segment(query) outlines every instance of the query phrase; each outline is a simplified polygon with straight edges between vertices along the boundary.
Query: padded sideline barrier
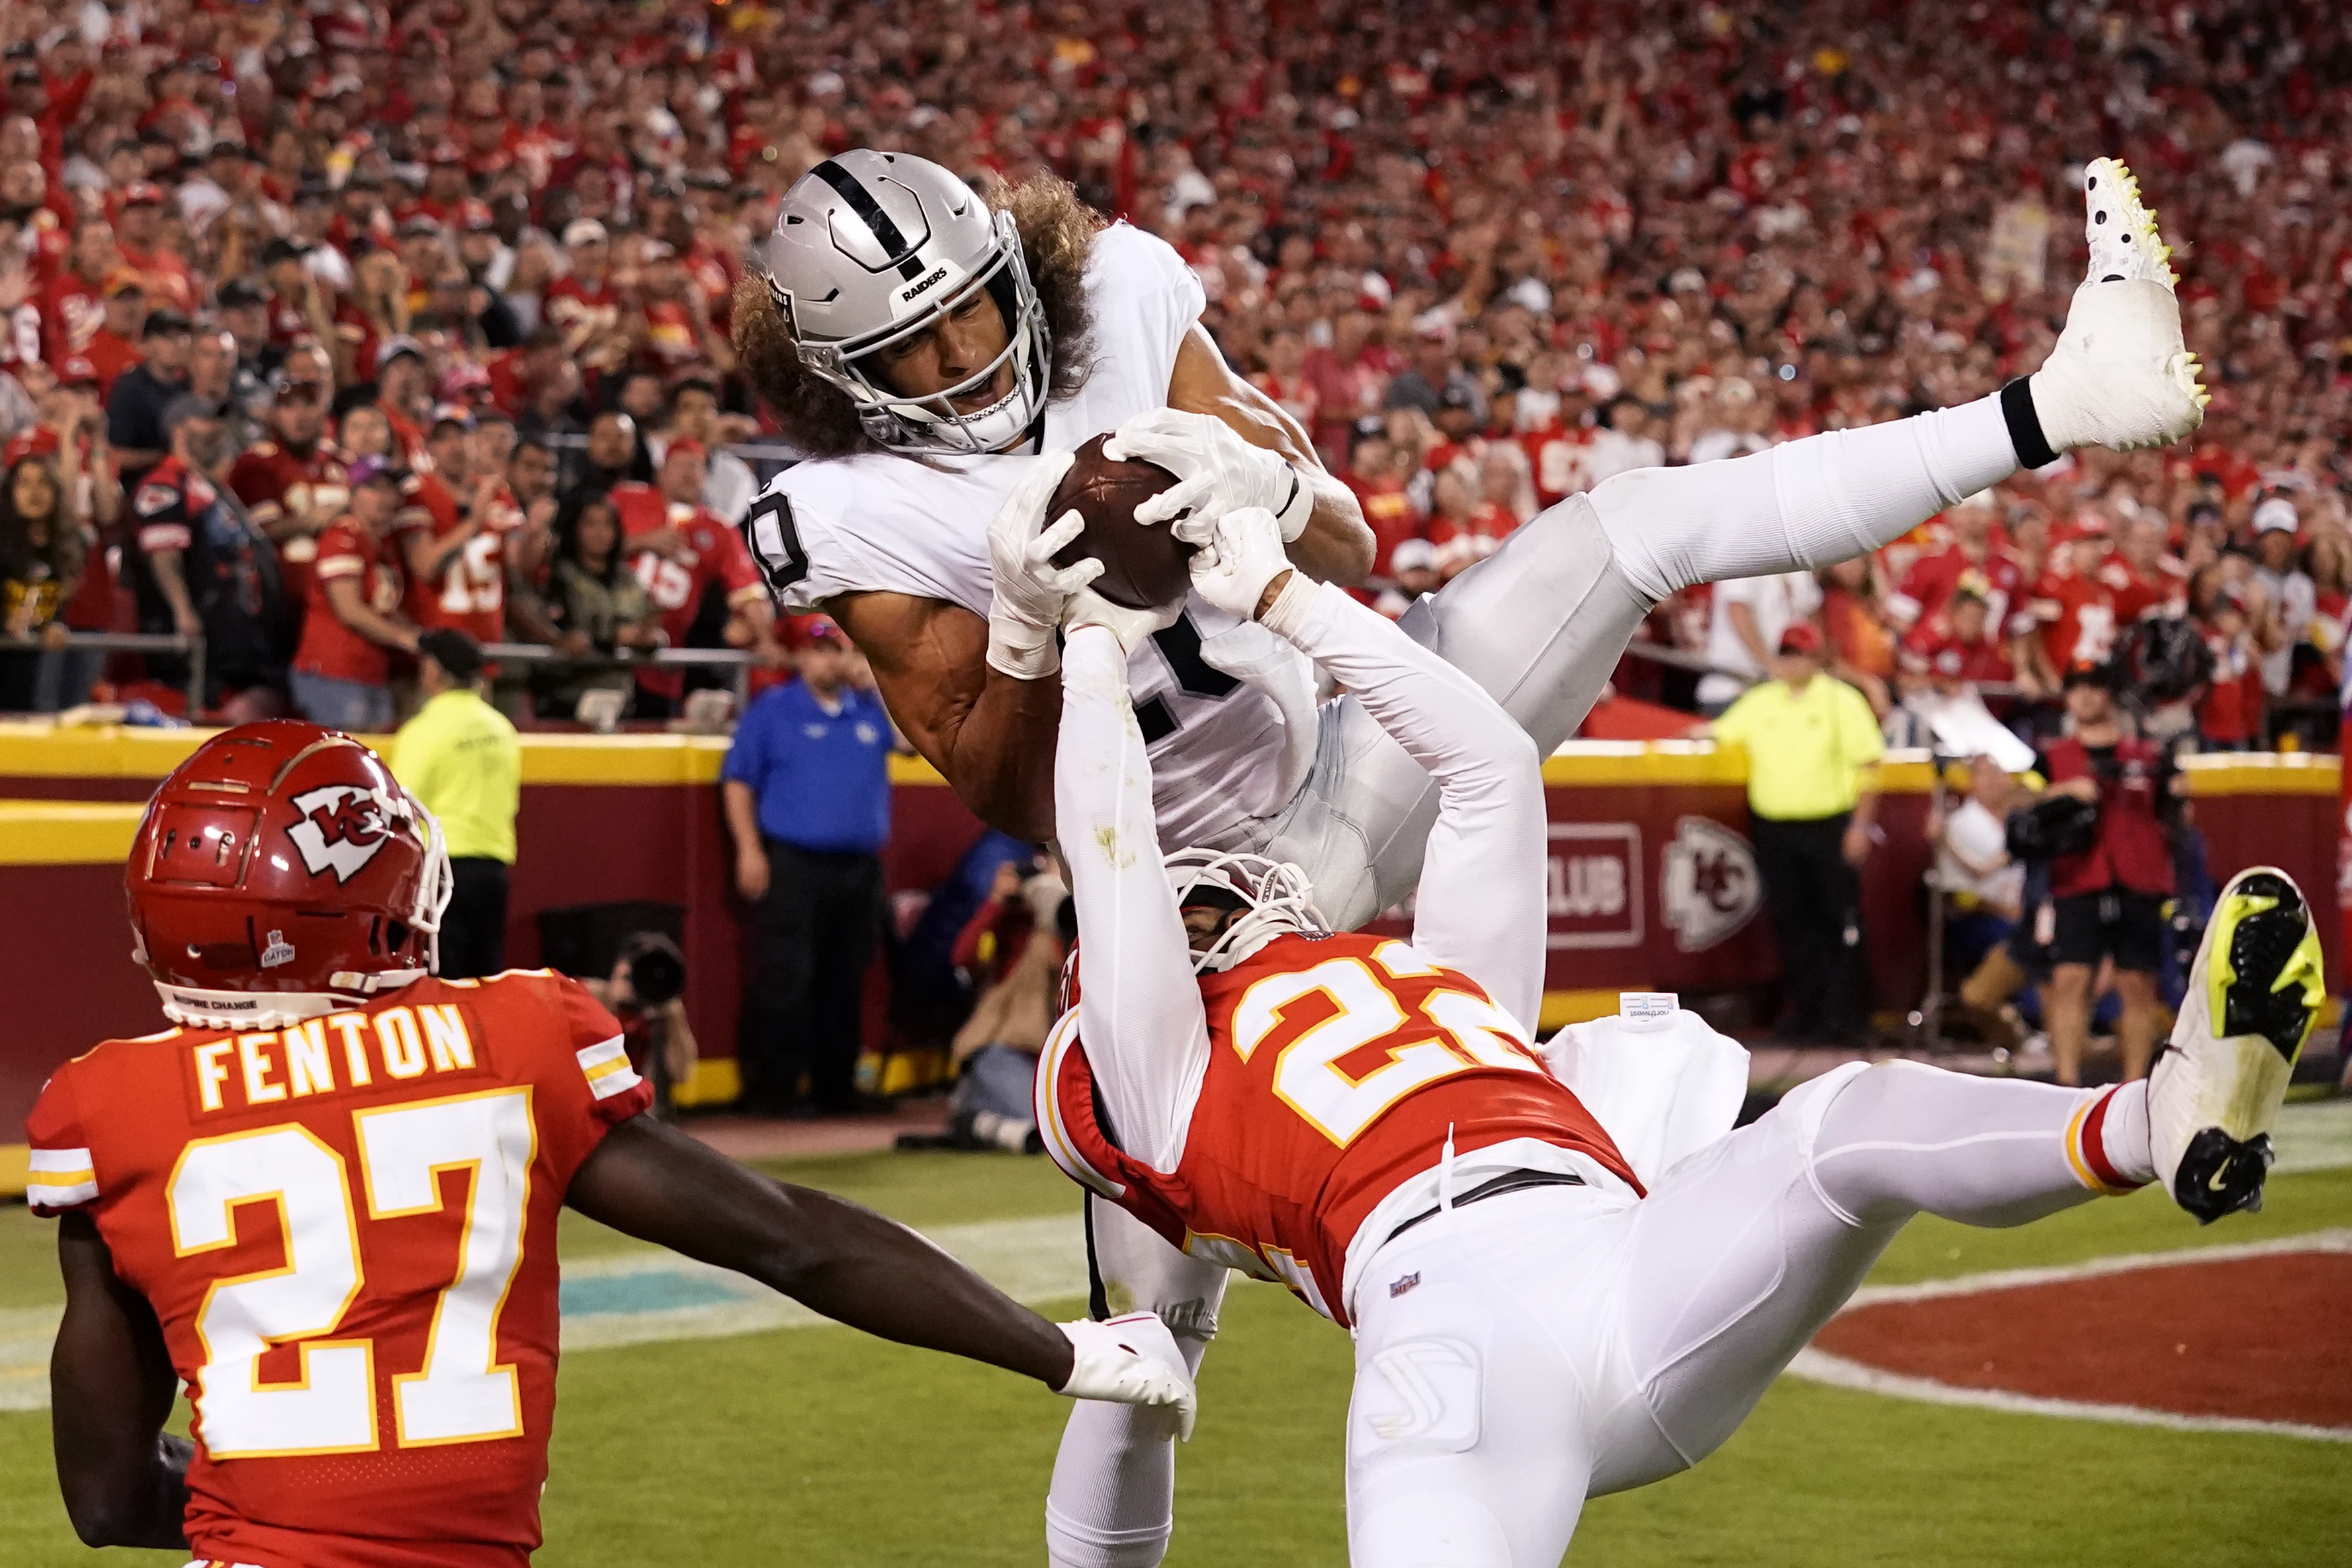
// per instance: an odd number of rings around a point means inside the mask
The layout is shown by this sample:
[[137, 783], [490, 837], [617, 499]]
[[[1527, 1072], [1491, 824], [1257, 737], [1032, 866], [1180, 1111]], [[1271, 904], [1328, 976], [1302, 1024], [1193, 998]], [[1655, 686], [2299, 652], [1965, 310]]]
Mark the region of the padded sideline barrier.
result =
[[[1745, 757], [1704, 742], [1573, 742], [1545, 765], [1552, 823], [1547, 1028], [1612, 1010], [1620, 989], [1721, 990], [1767, 984], [1777, 972], [1746, 840]], [[69, 731], [0, 723], [0, 894], [22, 995], [0, 1050], [0, 1192], [8, 1191], [22, 1119], [54, 1065], [104, 1037], [146, 1033], [159, 1026], [152, 989], [130, 959], [119, 872], [146, 795], [203, 738], [200, 731], [104, 729]], [[705, 1056], [688, 1096], [708, 1104], [732, 1099], [742, 934], [717, 785], [727, 742], [708, 737], [525, 735], [524, 796], [509, 931], [510, 963], [538, 963], [537, 911], [562, 905], [635, 900], [684, 903], [689, 1004]], [[2338, 769], [2333, 756], [2242, 754], [2190, 760], [2193, 805], [2221, 876], [2262, 860], [2284, 865], [2325, 908], [2336, 880]], [[1878, 771], [1886, 837], [1866, 872], [1864, 902], [1880, 1006], [1910, 1006], [1925, 975], [1920, 886], [1932, 774], [1923, 754], [1895, 752]], [[927, 763], [894, 758], [894, 836], [887, 864], [892, 891], [935, 887], [967, 849], [980, 826]], [[2320, 922], [2333, 976], [2341, 975], [2338, 921]], [[1409, 914], [1393, 910], [1392, 929], [1409, 931]]]

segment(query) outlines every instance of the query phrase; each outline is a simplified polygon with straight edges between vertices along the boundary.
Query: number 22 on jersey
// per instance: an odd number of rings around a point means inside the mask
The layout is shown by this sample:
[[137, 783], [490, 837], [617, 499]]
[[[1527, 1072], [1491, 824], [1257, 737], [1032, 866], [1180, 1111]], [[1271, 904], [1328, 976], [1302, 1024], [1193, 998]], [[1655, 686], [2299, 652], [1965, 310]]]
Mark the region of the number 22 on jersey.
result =
[[[492, 1440], [523, 1435], [516, 1372], [496, 1363], [499, 1316], [520, 1265], [536, 1135], [529, 1089], [514, 1088], [359, 1110], [353, 1116], [360, 1166], [356, 1188], [343, 1156], [298, 1123], [192, 1141], [178, 1160], [165, 1191], [175, 1254], [183, 1258], [235, 1245], [238, 1206], [275, 1204], [286, 1250], [283, 1266], [215, 1281], [195, 1320], [205, 1358], [194, 1402], [200, 1436], [215, 1459], [362, 1452], [379, 1448], [373, 1342], [334, 1337], [365, 1288], [359, 1224], [391, 1226], [439, 1223], [435, 1237], [450, 1230], [440, 1176], [454, 1170], [467, 1175], [447, 1283], [436, 1299], [423, 1367], [392, 1377], [396, 1443], [404, 1447]], [[297, 1347], [300, 1371], [291, 1383], [263, 1384], [262, 1355], [287, 1343]]]
[[[1232, 1024], [1233, 1047], [1245, 1063], [1272, 1035], [1293, 1020], [1292, 1010], [1309, 997], [1320, 996], [1332, 1010], [1281, 1047], [1272, 1077], [1275, 1094], [1338, 1147], [1345, 1148], [1400, 1100], [1435, 1081], [1479, 1068], [1542, 1072], [1508, 1016], [1477, 994], [1448, 988], [1432, 989], [1413, 1016], [1373, 966], [1391, 979], [1434, 978], [1443, 973], [1403, 943], [1388, 941], [1373, 951], [1370, 962], [1352, 957], [1332, 959], [1306, 969], [1269, 975], [1248, 987], [1235, 1005]], [[1364, 1070], [1352, 1070], [1349, 1059], [1374, 1048], [1381, 1054]]]

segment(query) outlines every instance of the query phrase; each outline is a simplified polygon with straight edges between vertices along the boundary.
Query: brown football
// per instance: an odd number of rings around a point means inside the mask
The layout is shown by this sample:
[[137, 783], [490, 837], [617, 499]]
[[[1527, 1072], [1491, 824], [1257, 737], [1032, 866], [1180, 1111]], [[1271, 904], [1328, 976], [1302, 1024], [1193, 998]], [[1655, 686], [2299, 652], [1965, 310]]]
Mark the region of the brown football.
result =
[[1048, 524], [1075, 509], [1085, 521], [1085, 531], [1054, 557], [1055, 564], [1066, 567], [1089, 556], [1102, 562], [1105, 569], [1091, 586], [1107, 600], [1129, 608], [1154, 608], [1184, 597], [1190, 587], [1189, 561], [1195, 548], [1176, 539], [1169, 522], [1147, 525], [1135, 521], [1134, 508], [1177, 482], [1175, 475], [1150, 462], [1109, 460], [1102, 453], [1105, 436], [1096, 436], [1075, 450], [1075, 461], [1050, 500], [1046, 513]]

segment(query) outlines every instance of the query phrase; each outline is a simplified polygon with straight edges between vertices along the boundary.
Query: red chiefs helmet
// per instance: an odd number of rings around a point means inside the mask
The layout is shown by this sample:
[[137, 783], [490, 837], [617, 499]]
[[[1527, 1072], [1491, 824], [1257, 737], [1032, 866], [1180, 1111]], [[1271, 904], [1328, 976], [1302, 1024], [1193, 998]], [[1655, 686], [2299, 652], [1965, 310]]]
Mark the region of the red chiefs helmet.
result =
[[208, 740], [163, 781], [148, 805], [125, 871], [135, 958], [147, 967], [173, 1021], [195, 1026], [274, 1028], [352, 1005], [430, 974], [437, 963], [437, 931], [453, 881], [439, 826], [366, 747], [344, 734], [303, 721], [278, 720], [242, 725]]

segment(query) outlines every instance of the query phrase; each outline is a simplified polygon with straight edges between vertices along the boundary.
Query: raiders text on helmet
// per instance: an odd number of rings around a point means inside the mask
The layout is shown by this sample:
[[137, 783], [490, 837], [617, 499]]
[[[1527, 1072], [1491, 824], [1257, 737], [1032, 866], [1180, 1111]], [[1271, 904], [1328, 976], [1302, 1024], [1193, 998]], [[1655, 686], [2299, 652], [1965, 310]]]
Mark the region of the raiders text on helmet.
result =
[[[1011, 215], [992, 211], [971, 189], [944, 167], [908, 154], [856, 149], [819, 164], [787, 191], [774, 229], [757, 259], [808, 369], [851, 397], [867, 434], [884, 448], [904, 453], [977, 455], [1002, 450], [1025, 436], [1042, 410], [1051, 374], [1051, 337]], [[1007, 325], [1006, 348], [968, 379], [932, 396], [898, 396], [870, 356], [927, 330], [981, 289], [989, 291]], [[960, 414], [951, 401], [987, 389], [1008, 363], [1013, 373], [1007, 394], [979, 411]]]

